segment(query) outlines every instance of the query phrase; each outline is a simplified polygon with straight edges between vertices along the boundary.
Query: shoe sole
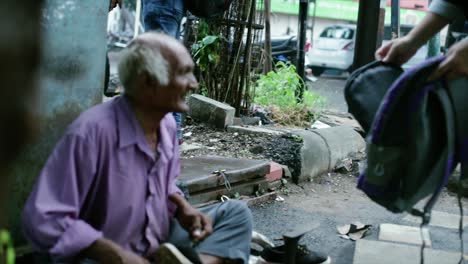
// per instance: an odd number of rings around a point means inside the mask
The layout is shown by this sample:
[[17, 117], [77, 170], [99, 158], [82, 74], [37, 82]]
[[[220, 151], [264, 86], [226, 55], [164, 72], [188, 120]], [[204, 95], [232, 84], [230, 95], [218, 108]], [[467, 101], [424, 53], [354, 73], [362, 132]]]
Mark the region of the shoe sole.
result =
[[[260, 256], [257, 260], [256, 264], [284, 264], [280, 262], [273, 262], [267, 261], [261, 257]], [[317, 263], [315, 264], [331, 264], [331, 258], [329, 257], [326, 258], [328, 259], [323, 262]]]
[[193, 264], [190, 260], [185, 257], [176, 247], [171, 244], [166, 243], [161, 245], [160, 246], [157, 250], [154, 255], [159, 264]]

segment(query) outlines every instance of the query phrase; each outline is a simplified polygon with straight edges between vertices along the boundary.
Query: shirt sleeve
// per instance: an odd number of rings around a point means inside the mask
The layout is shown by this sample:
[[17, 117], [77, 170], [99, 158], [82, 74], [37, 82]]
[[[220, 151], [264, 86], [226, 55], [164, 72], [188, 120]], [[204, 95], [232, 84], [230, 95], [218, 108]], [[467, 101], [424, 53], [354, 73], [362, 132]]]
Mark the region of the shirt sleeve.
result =
[[79, 218], [80, 214], [80, 209], [89, 190], [96, 173], [97, 155], [88, 139], [75, 135], [66, 135], [60, 141], [50, 156], [39, 176], [36, 183], [23, 211], [22, 222], [24, 233], [28, 239], [36, 249], [50, 253], [53, 257], [60, 258], [72, 257], [89, 246], [98, 239], [102, 237], [102, 233], [97, 230], [87, 223]]
[[168, 195], [170, 195], [174, 193], [178, 193], [184, 196], [184, 194], [177, 185], [177, 178], [180, 174], [181, 171], [180, 166], [181, 168], [180, 161], [180, 153], [178, 141], [177, 137], [175, 134], [173, 141], [174, 150], [173, 148], [174, 153], [170, 161], [169, 162], [169, 180]]
[[459, 18], [464, 18], [464, 12], [462, 7], [448, 1], [444, 0], [436, 0], [432, 1], [429, 7], [429, 11], [433, 13], [441, 16], [451, 21], [452, 21]]

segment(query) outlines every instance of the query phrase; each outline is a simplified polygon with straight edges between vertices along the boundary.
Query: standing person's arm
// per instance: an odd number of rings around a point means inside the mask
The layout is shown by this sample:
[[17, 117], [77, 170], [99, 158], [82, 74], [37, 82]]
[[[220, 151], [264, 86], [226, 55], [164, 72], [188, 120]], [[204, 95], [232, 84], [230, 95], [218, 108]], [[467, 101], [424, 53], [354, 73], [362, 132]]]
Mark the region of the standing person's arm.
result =
[[416, 52], [424, 44], [435, 34], [448, 24], [449, 20], [435, 13], [428, 12], [424, 19], [405, 36], [391, 41], [376, 51], [376, 58], [385, 62], [401, 65], [408, 61]]

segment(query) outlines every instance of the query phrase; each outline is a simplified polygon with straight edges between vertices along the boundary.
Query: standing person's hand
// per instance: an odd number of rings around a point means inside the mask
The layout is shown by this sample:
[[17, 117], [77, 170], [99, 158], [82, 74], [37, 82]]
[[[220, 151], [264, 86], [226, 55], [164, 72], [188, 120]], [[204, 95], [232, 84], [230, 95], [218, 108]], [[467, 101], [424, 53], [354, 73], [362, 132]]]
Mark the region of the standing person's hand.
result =
[[468, 77], [468, 40], [466, 39], [453, 45], [446, 54], [446, 58], [431, 75], [428, 80], [433, 80], [439, 78], [444, 75], [446, 75], [446, 78], [450, 80], [463, 76]]
[[183, 207], [179, 206], [176, 215], [176, 217], [182, 227], [188, 231], [193, 241], [196, 242], [202, 241], [205, 238], [212, 233], [212, 222], [210, 218], [193, 207], [187, 203]]
[[110, 5], [110, 9], [109, 9], [110, 11], [118, 5], [120, 9], [122, 6], [122, 0], [111, 0]]
[[409, 60], [417, 51], [418, 47], [409, 37], [405, 36], [391, 41], [387, 43], [383, 46], [378, 49], [375, 54], [376, 59], [388, 63], [392, 63], [400, 66]]

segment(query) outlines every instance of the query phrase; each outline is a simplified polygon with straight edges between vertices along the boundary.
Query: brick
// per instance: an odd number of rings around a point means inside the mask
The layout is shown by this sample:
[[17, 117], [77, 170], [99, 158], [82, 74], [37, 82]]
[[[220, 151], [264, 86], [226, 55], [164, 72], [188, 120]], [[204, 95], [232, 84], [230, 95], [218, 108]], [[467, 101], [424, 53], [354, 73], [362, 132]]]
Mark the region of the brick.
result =
[[271, 162], [270, 165], [270, 171], [265, 177], [269, 183], [270, 182], [271, 182], [281, 179], [283, 175], [283, 169], [281, 165], [275, 162]]

